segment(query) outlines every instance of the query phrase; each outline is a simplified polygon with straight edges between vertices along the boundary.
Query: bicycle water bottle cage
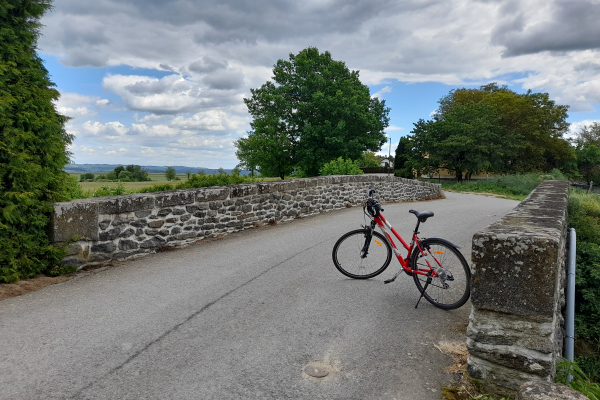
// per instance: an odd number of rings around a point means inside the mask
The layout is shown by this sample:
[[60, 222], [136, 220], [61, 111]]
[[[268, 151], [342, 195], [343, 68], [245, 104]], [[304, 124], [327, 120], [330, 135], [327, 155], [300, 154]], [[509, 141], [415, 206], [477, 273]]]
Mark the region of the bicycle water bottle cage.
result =
[[427, 219], [434, 216], [434, 213], [431, 211], [424, 212], [420, 212], [415, 210], [409, 210], [409, 212], [415, 215], [421, 223], [427, 222], [426, 221]]

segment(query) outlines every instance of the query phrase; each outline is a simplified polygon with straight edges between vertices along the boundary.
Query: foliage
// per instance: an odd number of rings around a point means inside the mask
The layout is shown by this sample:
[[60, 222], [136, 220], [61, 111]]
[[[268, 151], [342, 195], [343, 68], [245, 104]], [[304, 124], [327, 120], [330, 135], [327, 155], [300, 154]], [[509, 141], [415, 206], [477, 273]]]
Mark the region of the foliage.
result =
[[233, 184], [248, 183], [255, 182], [255, 178], [234, 174], [230, 175], [223, 171], [223, 173], [211, 175], [206, 174], [202, 175], [192, 174], [190, 178], [186, 181], [179, 183], [175, 186], [170, 184], [161, 184], [139, 190], [140, 193], [146, 193], [171, 190], [180, 189], [195, 188], [215, 186], [221, 186]]
[[103, 185], [98, 189], [93, 192], [92, 197], [96, 197], [113, 196], [130, 194], [134, 192], [126, 189], [125, 188], [123, 183], [119, 183], [118, 187], [110, 187], [106, 185]]
[[600, 147], [600, 122], [594, 122], [589, 125], [583, 125], [580, 129], [576, 134], [575, 142], [580, 146], [587, 145], [594, 145]]
[[[557, 364], [557, 373], [555, 381], [566, 385], [586, 395], [591, 400], [600, 400], [600, 386], [598, 383], [594, 383], [580, 367], [577, 362], [571, 362], [565, 359]], [[568, 381], [569, 373], [572, 377], [572, 381]]]
[[87, 180], [94, 180], [95, 176], [93, 173], [85, 173], [80, 175], [80, 181], [83, 182]]
[[578, 145], [576, 149], [577, 164], [579, 175], [587, 182], [593, 181], [600, 184], [600, 149], [597, 145], [586, 143]]
[[380, 166], [380, 162], [378, 157], [376, 156], [374, 152], [364, 152], [361, 156], [357, 161], [359, 167], [364, 168], [376, 168]]
[[63, 249], [50, 245], [47, 230], [53, 202], [66, 200], [70, 177], [61, 169], [70, 161], [66, 146], [72, 142], [72, 136], [65, 131], [64, 126], [68, 119], [57, 112], [54, 105], [59, 96], [36, 50], [40, 27], [39, 20], [51, 6], [51, 0], [7, 0], [0, 3], [0, 130], [0, 282], [15, 282], [22, 278], [29, 278], [52, 268], [60, 262], [65, 254]]
[[576, 302], [577, 336], [584, 338], [588, 338], [596, 341], [600, 341], [600, 247], [598, 244], [582, 241], [577, 244], [576, 279], [575, 302]]
[[465, 171], [469, 176], [483, 170], [492, 171], [501, 169], [502, 160], [510, 146], [507, 142], [508, 138], [505, 131], [499, 122], [500, 118], [494, 107], [486, 104], [456, 104], [447, 112], [436, 119], [428, 121], [420, 120], [414, 126], [412, 143], [413, 149], [411, 153], [413, 163], [420, 164], [418, 169], [425, 168], [432, 171], [444, 168], [454, 173], [458, 181], [462, 181], [462, 175]]
[[150, 187], [143, 188], [138, 191], [138, 193], [144, 193], [157, 192], [175, 190], [175, 187], [170, 184], [166, 183], [164, 184], [156, 184]]
[[363, 171], [359, 167], [357, 163], [349, 159], [345, 160], [341, 157], [338, 158], [327, 163], [320, 169], [319, 174], [323, 176], [330, 175], [354, 175], [363, 174]]
[[106, 179], [111, 181], [136, 182], [143, 182], [151, 180], [149, 176], [147, 171], [142, 169], [142, 167], [138, 165], [129, 165], [125, 167], [123, 166], [117, 166], [114, 170], [109, 172], [105, 175], [99, 175], [96, 179]]
[[[413, 171], [414, 167], [413, 156], [413, 148], [412, 137], [401, 137], [398, 145], [396, 149], [394, 161], [394, 172], [395, 176], [411, 179], [415, 178]], [[417, 169], [421, 166], [417, 165]]]
[[278, 176], [282, 178], [295, 170], [302, 170], [308, 177], [317, 175], [321, 166], [338, 157], [358, 159], [365, 150], [378, 151], [386, 140], [383, 130], [388, 126], [389, 108], [385, 107], [385, 102], [371, 97], [368, 87], [360, 82], [358, 72], [349, 70], [343, 62], [333, 60], [329, 52], [320, 53], [317, 48], [307, 48], [296, 55], [290, 54], [290, 60], [279, 59], [273, 69], [273, 81], [268, 81], [258, 89], [251, 89], [251, 97], [244, 100], [253, 119], [248, 137], [238, 140], [235, 144], [238, 149], [236, 153], [241, 165], [251, 170], [258, 169], [264, 176]]
[[172, 166], [171, 168], [170, 166], [166, 168], [165, 173], [166, 178], [170, 181], [175, 179], [176, 177], [176, 171]]
[[68, 201], [78, 199], [86, 198], [86, 196], [83, 192], [81, 187], [78, 183], [76, 178], [72, 177], [69, 177], [66, 182], [65, 193], [65, 198], [64, 200]]
[[578, 346], [582, 341], [589, 349], [588, 354], [578, 354], [577, 360], [581, 368], [596, 381], [600, 383], [600, 199], [598, 195], [577, 189], [571, 188], [570, 192], [568, 213], [570, 226], [575, 228], [577, 237], [576, 256], [575, 321], [575, 333]]
[[530, 91], [524, 94], [518, 94], [510, 90], [505, 86], [499, 86], [494, 82], [476, 89], [459, 89], [453, 90], [439, 101], [440, 106], [434, 118], [436, 120], [444, 120], [447, 114], [453, 113], [457, 106], [473, 104], [486, 104], [494, 108], [499, 118], [498, 122], [501, 127], [504, 140], [503, 151], [499, 156], [501, 163], [488, 172], [502, 172], [507, 173], [541, 171], [548, 171], [554, 168], [559, 168], [564, 173], [569, 174], [574, 172], [574, 166], [575, 157], [574, 150], [562, 136], [567, 132], [569, 124], [566, 122], [568, 106], [558, 105], [550, 99], [548, 93], [534, 93]]

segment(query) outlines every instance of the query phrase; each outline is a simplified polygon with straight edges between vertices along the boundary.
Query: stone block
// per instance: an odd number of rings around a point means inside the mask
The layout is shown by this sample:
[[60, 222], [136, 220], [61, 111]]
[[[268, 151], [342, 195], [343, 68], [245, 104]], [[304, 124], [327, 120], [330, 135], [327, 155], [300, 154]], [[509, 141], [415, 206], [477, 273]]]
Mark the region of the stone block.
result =
[[136, 220], [130, 223], [131, 226], [138, 228], [142, 228], [148, 225], [147, 221], [144, 219], [139, 219], [141, 220]]
[[226, 187], [215, 187], [201, 188], [196, 190], [196, 202], [200, 203], [206, 201], [226, 200], [230, 194], [230, 187], [224, 186]]
[[155, 200], [153, 195], [145, 194], [135, 194], [131, 195], [107, 197], [98, 199], [98, 212], [101, 214], [118, 214], [146, 210], [151, 210], [155, 205]]
[[155, 194], [156, 207], [167, 207], [180, 205], [193, 204], [196, 199], [195, 195], [196, 191], [187, 189], [185, 190], [178, 190], [174, 191], [162, 192]]
[[231, 186], [230, 191], [230, 198], [238, 198], [257, 194], [258, 190], [256, 184], [238, 184], [240, 185], [235, 185]]
[[110, 253], [114, 251], [117, 247], [114, 243], [110, 242], [106, 243], [100, 243], [92, 245], [91, 250], [92, 253]]
[[139, 244], [136, 242], [132, 240], [125, 240], [123, 239], [119, 241], [119, 245], [118, 246], [120, 250], [125, 251], [131, 250], [135, 250], [139, 248]]
[[146, 240], [140, 244], [140, 248], [145, 249], [150, 249], [159, 248], [163, 246], [167, 243], [167, 241], [161, 237], [157, 236], [150, 239]]
[[70, 202], [55, 203], [53, 206], [54, 209], [51, 223], [52, 229], [51, 242], [66, 242], [76, 237], [80, 240], [98, 240], [99, 236], [98, 227], [98, 203], [90, 201], [74, 201]]
[[141, 211], [137, 211], [135, 212], [135, 216], [138, 218], [144, 218], [150, 215], [151, 214], [151, 210], [143, 210]]
[[539, 381], [534, 381], [532, 382], [527, 382], [521, 386], [517, 395], [516, 400], [589, 400], [589, 398], [582, 393], [575, 390], [563, 384]]
[[66, 247], [67, 255], [67, 256], [71, 255], [75, 255], [79, 254], [82, 250], [82, 248], [80, 244], [78, 243], [71, 243]]
[[155, 220], [157, 221], [152, 221], [147, 224], [149, 228], [159, 228], [163, 226], [164, 225], [164, 221], [162, 220]]
[[185, 240], [193, 238], [194, 238], [198, 235], [194, 232], [184, 232], [186, 233], [181, 233], [170, 237], [169, 240], [170, 241], [176, 241]]
[[135, 234], [136, 231], [132, 228], [128, 228], [119, 235], [120, 238], [126, 238], [131, 236]]
[[158, 217], [163, 217], [170, 214], [172, 211], [172, 209], [170, 208], [163, 208], [165, 209], [160, 209], [157, 214]]
[[118, 226], [114, 228], [104, 232], [102, 232], [98, 235], [100, 241], [107, 241], [116, 239], [120, 234], [121, 230]]
[[99, 222], [99, 227], [101, 230], [105, 230], [111, 223], [111, 220], [107, 219]]

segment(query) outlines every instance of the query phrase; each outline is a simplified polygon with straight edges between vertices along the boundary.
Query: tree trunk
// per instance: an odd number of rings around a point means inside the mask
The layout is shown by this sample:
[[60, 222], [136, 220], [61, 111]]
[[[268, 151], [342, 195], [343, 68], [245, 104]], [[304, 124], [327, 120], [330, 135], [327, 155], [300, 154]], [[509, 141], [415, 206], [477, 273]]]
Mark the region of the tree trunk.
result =
[[458, 169], [456, 171], [455, 169], [457, 182], [461, 182], [462, 184], [462, 171]]

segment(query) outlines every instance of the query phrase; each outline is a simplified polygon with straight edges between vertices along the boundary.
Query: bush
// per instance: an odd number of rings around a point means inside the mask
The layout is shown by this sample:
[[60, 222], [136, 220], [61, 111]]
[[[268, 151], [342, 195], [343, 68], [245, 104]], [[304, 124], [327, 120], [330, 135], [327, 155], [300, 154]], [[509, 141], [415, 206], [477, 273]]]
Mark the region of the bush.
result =
[[102, 185], [99, 189], [97, 189], [93, 192], [92, 197], [98, 197], [113, 196], [130, 194], [135, 192], [130, 190], [125, 189], [123, 183], [119, 183], [117, 187], [110, 187], [106, 185]]
[[118, 179], [124, 181], [132, 181], [133, 179], [133, 175], [130, 171], [124, 170], [120, 172], [118, 176]]
[[598, 341], [600, 340], [600, 246], [594, 243], [584, 242], [579, 241], [577, 244], [576, 259], [576, 269], [575, 310], [576, 318], [577, 336]]
[[583, 190], [571, 188], [570, 192], [568, 213], [570, 226], [576, 229], [577, 240], [576, 251], [575, 321], [575, 331], [577, 343], [577, 348], [583, 348], [588, 349], [576, 357], [580, 367], [593, 380], [600, 381], [600, 197], [594, 193], [589, 194]]
[[48, 0], [0, 1], [0, 34], [2, 41], [0, 48], [0, 251], [0, 282], [11, 283], [50, 270], [62, 261], [65, 251], [50, 244], [47, 230], [50, 216], [53, 210], [52, 203], [68, 199], [69, 175], [61, 170], [70, 160], [66, 148], [73, 138], [63, 129], [68, 118], [59, 114], [54, 105], [59, 96], [37, 52], [37, 39], [40, 33], [40, 19], [51, 6]]
[[364, 152], [358, 162], [359, 167], [364, 168], [375, 168], [380, 167], [380, 162], [377, 156], [372, 152]]
[[80, 182], [89, 181], [93, 181], [95, 177], [93, 173], [85, 173], [80, 175]]
[[341, 157], [340, 157], [335, 160], [333, 160], [326, 164], [318, 171], [321, 176], [334, 175], [354, 175], [363, 174], [362, 170], [358, 166], [357, 162], [355, 162], [349, 159], [345, 160]]

